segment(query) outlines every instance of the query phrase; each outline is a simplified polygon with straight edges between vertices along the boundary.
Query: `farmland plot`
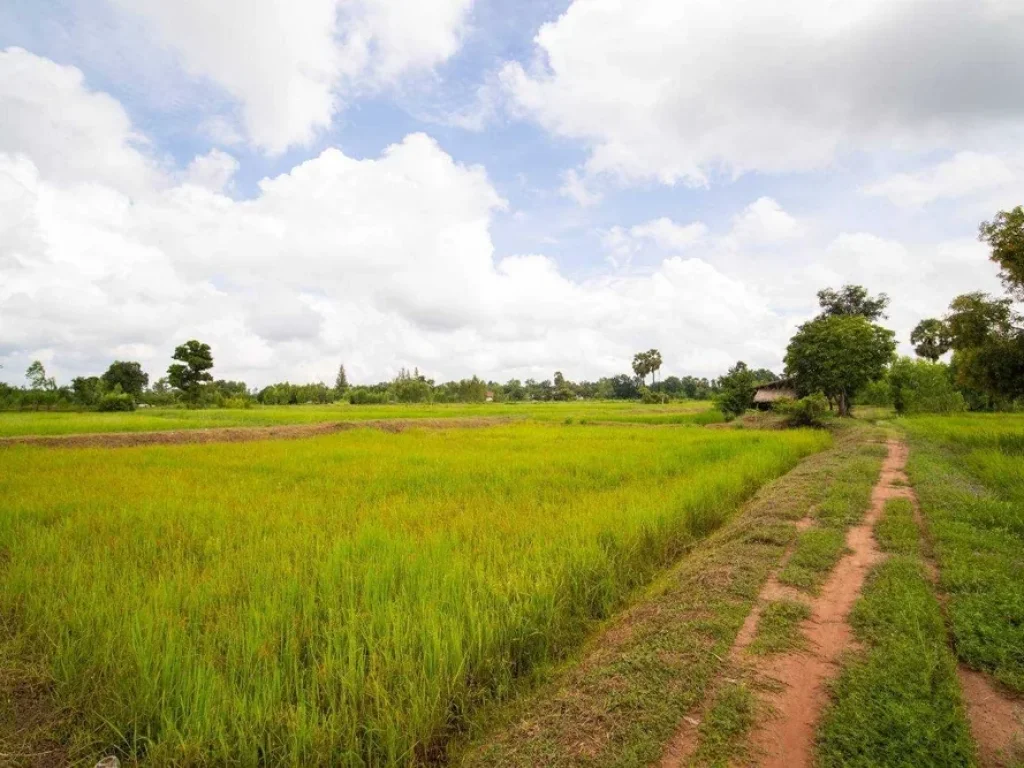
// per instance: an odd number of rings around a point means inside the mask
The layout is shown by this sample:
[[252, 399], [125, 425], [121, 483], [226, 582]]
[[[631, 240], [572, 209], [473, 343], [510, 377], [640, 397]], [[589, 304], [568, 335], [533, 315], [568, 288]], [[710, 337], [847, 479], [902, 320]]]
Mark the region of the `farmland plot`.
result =
[[153, 765], [404, 765], [429, 758], [485, 701], [510, 695], [523, 677], [574, 649], [588, 630], [727, 516], [756, 488], [831, 442], [826, 433], [515, 424], [479, 430], [408, 431], [399, 435], [363, 429], [309, 440], [111, 450], [50, 450], [24, 446], [3, 448], [0, 478], [0, 609], [5, 669], [46, 669], [55, 702], [71, 713], [70, 742], [74, 756], [88, 758], [110, 751]]

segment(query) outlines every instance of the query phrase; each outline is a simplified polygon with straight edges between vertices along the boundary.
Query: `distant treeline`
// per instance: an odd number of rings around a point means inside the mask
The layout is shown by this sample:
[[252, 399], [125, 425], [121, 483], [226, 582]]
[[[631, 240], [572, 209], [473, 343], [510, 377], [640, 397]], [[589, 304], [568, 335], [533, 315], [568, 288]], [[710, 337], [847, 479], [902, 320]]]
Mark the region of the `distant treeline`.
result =
[[[322, 382], [303, 384], [281, 382], [256, 389], [241, 381], [197, 378], [213, 367], [208, 345], [188, 342], [206, 350], [202, 370], [193, 371], [193, 381], [172, 381], [173, 377], [163, 377], [153, 382], [138, 362], [115, 361], [103, 375], [73, 378], [69, 384], [59, 385], [47, 375], [42, 362], [34, 362], [27, 372], [28, 386], [18, 387], [0, 383], [0, 408], [10, 410], [132, 410], [137, 407], [250, 407], [254, 405], [294, 405], [345, 402], [357, 405], [396, 403], [455, 403], [567, 401], [597, 399], [661, 402], [683, 399], [712, 399], [720, 392], [720, 380], [691, 376], [671, 376], [647, 384], [643, 374], [621, 374], [592, 381], [570, 381], [559, 371], [550, 379], [511, 379], [503, 383], [475, 377], [438, 383], [415, 370], [402, 369], [394, 379], [368, 385], [350, 385], [343, 364], [333, 385]], [[762, 368], [752, 373], [758, 381], [774, 381], [778, 376]], [[183, 355], [185, 368], [189, 366], [188, 355]], [[654, 374], [641, 364], [641, 371]]]

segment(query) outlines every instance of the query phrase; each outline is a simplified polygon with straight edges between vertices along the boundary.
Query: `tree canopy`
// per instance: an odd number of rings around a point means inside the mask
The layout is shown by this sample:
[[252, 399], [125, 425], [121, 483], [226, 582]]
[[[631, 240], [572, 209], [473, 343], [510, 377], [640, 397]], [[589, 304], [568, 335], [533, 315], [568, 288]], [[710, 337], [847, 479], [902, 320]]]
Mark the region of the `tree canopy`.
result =
[[134, 397], [140, 397], [149, 382], [149, 377], [138, 362], [115, 361], [101, 377], [106, 388], [112, 392], [119, 385], [122, 392]]
[[866, 384], [882, 377], [888, 364], [894, 357], [896, 346], [894, 332], [872, 323], [864, 314], [824, 316], [801, 325], [788, 346], [785, 360], [787, 373], [795, 378], [798, 388], [807, 395], [819, 391], [837, 402], [840, 415], [849, 416], [852, 399]]
[[195, 340], [191, 340], [176, 348], [172, 357], [180, 362], [171, 365], [168, 369], [168, 380], [171, 386], [181, 391], [193, 405], [198, 402], [203, 383], [212, 381], [212, 375], [208, 372], [213, 366], [213, 359], [210, 346]]
[[935, 362], [951, 348], [952, 342], [947, 324], [941, 320], [934, 318], [927, 318], [918, 323], [911, 333], [910, 340], [914, 346], [915, 352], [919, 357]]
[[886, 293], [881, 293], [876, 297], [871, 297], [865, 287], [851, 284], [847, 284], [837, 291], [831, 288], [822, 289], [817, 294], [819, 304], [822, 310], [818, 318], [845, 316], [861, 316], [872, 322], [885, 317], [885, 310], [891, 301]]
[[979, 228], [979, 239], [991, 247], [991, 260], [1000, 266], [1000, 276], [1007, 290], [1018, 299], [1024, 300], [1024, 207], [1018, 206], [1008, 211], [999, 211], [991, 221], [983, 222]]

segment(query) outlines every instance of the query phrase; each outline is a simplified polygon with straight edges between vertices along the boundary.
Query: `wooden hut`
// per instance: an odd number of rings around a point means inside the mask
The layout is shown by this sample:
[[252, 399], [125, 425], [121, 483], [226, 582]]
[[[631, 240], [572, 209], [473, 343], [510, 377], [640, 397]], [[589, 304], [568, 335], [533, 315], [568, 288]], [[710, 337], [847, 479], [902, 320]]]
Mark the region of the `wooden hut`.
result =
[[758, 386], [755, 390], [753, 401], [756, 408], [763, 410], [770, 409], [775, 401], [786, 398], [793, 399], [798, 398], [794, 380], [790, 378], [784, 378], [776, 381]]

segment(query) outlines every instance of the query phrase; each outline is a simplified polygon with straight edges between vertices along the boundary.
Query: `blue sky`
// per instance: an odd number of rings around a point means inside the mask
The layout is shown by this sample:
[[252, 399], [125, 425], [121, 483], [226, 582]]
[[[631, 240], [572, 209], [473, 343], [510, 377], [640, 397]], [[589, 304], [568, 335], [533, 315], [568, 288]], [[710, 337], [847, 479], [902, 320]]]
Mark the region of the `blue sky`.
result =
[[994, 268], [973, 236], [980, 221], [1024, 198], [1024, 14], [1014, 0], [869, 0], [857, 5], [790, 0], [767, 6], [747, 0], [533, 0], [512, 4], [489, 0], [311, 0], [299, 9], [281, 0], [239, 2], [92, 0], [46, 3], [13, 0], [0, 8], [0, 100], [10, 118], [0, 130], [0, 199], [14, 225], [0, 229], [0, 378], [17, 383], [29, 361], [41, 358], [60, 379], [101, 371], [111, 359], [139, 359], [156, 379], [175, 344], [196, 335], [213, 343], [219, 374], [252, 383], [327, 378], [344, 361], [357, 380], [377, 380], [416, 365], [438, 379], [464, 375], [589, 378], [625, 371], [635, 349], [662, 347], [668, 373], [715, 375], [737, 359], [778, 369], [793, 327], [814, 313], [814, 291], [852, 280], [894, 297], [890, 322], [904, 341], [918, 318], [940, 314], [953, 296], [967, 290], [999, 290]]

